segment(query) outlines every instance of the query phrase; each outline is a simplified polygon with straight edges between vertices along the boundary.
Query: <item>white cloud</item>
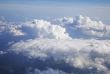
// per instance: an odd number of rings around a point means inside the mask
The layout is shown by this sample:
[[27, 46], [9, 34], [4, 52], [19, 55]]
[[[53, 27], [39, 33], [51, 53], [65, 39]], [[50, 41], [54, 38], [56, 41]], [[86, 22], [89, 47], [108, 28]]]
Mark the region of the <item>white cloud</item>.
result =
[[50, 21], [42, 20], [44, 19], [40, 20], [36, 19], [32, 21], [29, 21], [23, 22], [19, 25], [12, 25], [12, 24], [1, 21], [0, 24], [0, 32], [6, 32], [10, 33], [15, 36], [25, 35], [25, 34], [29, 35], [31, 34], [29, 32], [25, 32], [23, 27], [27, 28], [28, 26], [28, 31], [30, 31], [31, 32], [33, 30], [35, 31], [33, 32], [37, 38], [42, 38], [61, 39], [65, 39], [80, 38], [95, 38], [106, 39], [110, 39], [110, 26], [102, 23], [101, 21], [97, 21], [93, 20], [88, 17], [80, 15], [81, 16], [75, 17], [66, 17], [54, 20], [55, 21], [48, 20]]
[[25, 33], [21, 32], [23, 31], [19, 29], [23, 26], [19, 25], [12, 25], [10, 26], [9, 27], [9, 33], [12, 33], [12, 35], [17, 36], [25, 35]]
[[5, 34], [3, 33], [8, 33], [14, 36], [18, 36], [25, 35], [25, 33], [23, 33], [21, 27], [22, 29], [22, 25], [13, 25], [12, 23], [8, 23], [5, 21], [0, 21], [0, 33], [2, 35], [1, 33]]
[[27, 42], [22, 41], [17, 43], [12, 46], [12, 48], [10, 48], [10, 51], [13, 51], [18, 54], [21, 53], [24, 55], [29, 57], [30, 58], [40, 58], [42, 60], [52, 57], [54, 60], [59, 61], [64, 60], [64, 62], [65, 62], [72, 66], [76, 68], [82, 68], [80, 69], [87, 68], [97, 68], [98, 71], [107, 71], [108, 69], [104, 64], [108, 62], [109, 64], [110, 62], [109, 63], [110, 59], [109, 61], [110, 54], [109, 56], [110, 50], [109, 51], [110, 47], [110, 44], [109, 46], [110, 41], [108, 40], [86, 40], [80, 39], [64, 40], [48, 39], [37, 39], [39, 38], [32, 40], [25, 41]]
[[85, 16], [79, 15], [81, 16], [76, 17], [72, 19], [73, 18], [65, 18], [55, 21], [57, 22], [58, 21], [67, 29], [69, 34], [71, 34], [71, 35], [74, 39], [74, 35], [80, 35], [81, 37], [81, 35], [85, 36], [85, 35], [89, 37], [90, 38], [94, 37], [97, 38], [110, 38], [109, 36], [110, 34], [110, 26], [102, 23], [101, 21], [96, 21], [91, 19], [91, 18]]
[[84, 38], [98, 38], [103, 39], [101, 38], [109, 39], [110, 37], [109, 38], [110, 32], [110, 26], [102, 23], [101, 21], [97, 21], [93, 20], [88, 17], [80, 15], [81, 16], [73, 17], [74, 18], [70, 17], [66, 17], [58, 19], [50, 20], [51, 21], [41, 20], [37, 20], [37, 19], [32, 21], [28, 21], [25, 23], [23, 24], [26, 26], [31, 27], [31, 28], [36, 30], [36, 35], [37, 33], [38, 38], [46, 38], [61, 39], [69, 39], [77, 37]]
[[27, 22], [26, 21], [25, 25], [32, 28], [36, 30], [37, 34], [36, 32], [38, 38], [45, 38], [58, 39], [71, 39], [71, 37], [69, 37], [68, 33], [67, 33], [65, 28], [58, 25], [50, 24], [52, 23], [44, 20], [33, 20], [35, 21]]

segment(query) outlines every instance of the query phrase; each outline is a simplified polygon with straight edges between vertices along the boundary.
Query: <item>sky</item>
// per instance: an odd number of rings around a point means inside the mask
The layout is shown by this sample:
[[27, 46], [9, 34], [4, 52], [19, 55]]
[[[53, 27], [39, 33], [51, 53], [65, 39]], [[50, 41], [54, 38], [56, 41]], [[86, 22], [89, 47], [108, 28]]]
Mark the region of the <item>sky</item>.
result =
[[29, 19], [34, 18], [42, 18], [57, 17], [72, 16], [76, 16], [81, 15], [88, 16], [93, 18], [100, 19], [104, 21], [109, 22], [110, 14], [109, 16], [110, 10], [110, 0], [0, 0], [0, 15], [1, 17], [5, 17], [8, 20], [20, 20], [25, 18]]
[[44, 3], [44, 5], [50, 3], [61, 3], [65, 4], [70, 3], [75, 4], [73, 3], [84, 4], [89, 4], [87, 3], [92, 4], [106, 4], [104, 5], [108, 4], [109, 6], [110, 1], [108, 0], [0, 0], [0, 3], [9, 3], [22, 4], [28, 4], [28, 3], [30, 4], [33, 3], [31, 4], [42, 3], [40, 4]]

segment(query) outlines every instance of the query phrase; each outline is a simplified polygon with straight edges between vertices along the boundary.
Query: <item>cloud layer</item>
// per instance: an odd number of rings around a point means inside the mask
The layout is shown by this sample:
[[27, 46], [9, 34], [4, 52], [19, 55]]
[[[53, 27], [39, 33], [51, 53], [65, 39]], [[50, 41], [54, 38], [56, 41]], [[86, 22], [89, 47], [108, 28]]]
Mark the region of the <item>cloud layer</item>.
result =
[[32, 35], [36, 36], [36, 38], [43, 38], [60, 39], [64, 39], [81, 38], [93, 38], [104, 39], [108, 39], [110, 38], [109, 34], [110, 36], [110, 26], [102, 23], [101, 21], [97, 21], [93, 20], [88, 17], [80, 15], [81, 16], [74, 17], [72, 18], [66, 17], [58, 19], [50, 20], [51, 21], [44, 20], [40, 20], [36, 19], [31, 21], [22, 22], [21, 24], [17, 25], [13, 23], [9, 23], [1, 21], [0, 22], [0, 34], [3, 33], [8, 33], [14, 36]]
[[[47, 20], [43, 20], [34, 19], [36, 20], [22, 22], [19, 24], [11, 23], [0, 21], [0, 29], [1, 43], [0, 45], [5, 45], [2, 43], [6, 40], [7, 42], [7, 45], [10, 45], [8, 50], [6, 52], [1, 50], [0, 55], [4, 55], [10, 53], [10, 52], [17, 55], [21, 55], [27, 57], [30, 61], [33, 59], [38, 59], [45, 62], [49, 60], [49, 59], [55, 64], [61, 62], [68, 66], [72, 68], [72, 72], [68, 72], [71, 73], [75, 73], [73, 72], [80, 74], [79, 72], [86, 70], [88, 73], [99, 74], [109, 74], [110, 72], [110, 66], [109, 68], [110, 62], [110, 44], [109, 46], [110, 42], [110, 26], [102, 23], [101, 21], [96, 21], [88, 17], [80, 15], [81, 16], [73, 17], [66, 17], [57, 19]], [[50, 66], [49, 67], [48, 65], [46, 70], [42, 70], [36, 67], [31, 67], [35, 69], [32, 71], [30, 69], [26, 71], [28, 72], [26, 73], [33, 74], [50, 74], [48, 73], [55, 74], [67, 74], [69, 73], [64, 70], [66, 69], [59, 69], [61, 64], [62, 63], [60, 63], [58, 68], [54, 68]], [[7, 40], [6, 39], [7, 36], [10, 36]], [[94, 73], [91, 71], [95, 70]], [[49, 64], [51, 65], [53, 63]]]
[[107, 63], [110, 64], [110, 60], [109, 56], [110, 58], [109, 52], [110, 54], [110, 45], [109, 47], [110, 41], [106, 40], [86, 40], [80, 39], [64, 40], [47, 39], [35, 39], [33, 40], [29, 40], [25, 42], [22, 41], [13, 45], [11, 49], [11, 51], [13, 51], [17, 53], [18, 55], [18, 53], [22, 53], [24, 55], [29, 57], [30, 58], [40, 58], [41, 60], [45, 60], [49, 58], [53, 58], [56, 61], [62, 61], [62, 60], [66, 63], [67, 63], [72, 66], [76, 68], [80, 68], [81, 69], [85, 68], [90, 69], [96, 68], [99, 72], [102, 71], [107, 72], [105, 71], [109, 71], [109, 68], [107, 67], [106, 66]]
[[37, 36], [38, 34], [38, 38], [41, 37], [60, 39], [64, 39], [79, 38], [94, 38], [105, 39], [109, 39], [110, 37], [109, 38], [110, 32], [110, 26], [102, 23], [101, 21], [97, 21], [93, 20], [88, 17], [80, 15], [81, 16], [74, 17], [76, 18], [66, 17], [62, 18], [51, 21], [40, 20], [36, 20], [24, 23], [28, 26], [31, 26], [32, 28], [36, 28], [36, 29], [38, 33]]

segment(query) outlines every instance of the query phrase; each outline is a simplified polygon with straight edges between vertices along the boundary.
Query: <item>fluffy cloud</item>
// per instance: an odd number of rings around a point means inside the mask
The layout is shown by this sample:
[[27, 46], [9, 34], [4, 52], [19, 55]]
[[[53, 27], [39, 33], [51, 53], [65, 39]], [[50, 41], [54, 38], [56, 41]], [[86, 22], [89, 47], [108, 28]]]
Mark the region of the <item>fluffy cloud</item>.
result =
[[2, 36], [2, 33], [8, 33], [14, 36], [18, 36], [25, 35], [25, 33], [23, 33], [21, 27], [22, 29], [22, 25], [13, 25], [12, 23], [8, 23], [6, 22], [0, 21], [0, 33]]
[[66, 64], [67, 63], [72, 66], [76, 68], [80, 68], [81, 69], [85, 68], [90, 69], [97, 68], [98, 71], [103, 71], [105, 72], [109, 70], [106, 66], [105, 64], [108, 63], [110, 64], [110, 57], [109, 59], [110, 55], [110, 50], [109, 50], [110, 48], [109, 43], [110, 45], [110, 41], [106, 40], [85, 40], [81, 39], [65, 40], [48, 39], [36, 39], [34, 40], [29, 40], [25, 42], [23, 41], [19, 42], [15, 44], [14, 44], [10, 50], [13, 51], [18, 54], [21, 53], [24, 55], [29, 57], [30, 58], [40, 58], [42, 60], [49, 59], [47, 58], [52, 58], [56, 61], [59, 61], [63, 60]]
[[40, 37], [40, 38], [42, 37], [47, 38], [62, 39], [80, 38], [94, 38], [105, 39], [109, 39], [110, 37], [109, 38], [110, 32], [110, 26], [102, 23], [101, 21], [96, 21], [88, 17], [80, 15], [81, 16], [73, 17], [66, 17], [58, 19], [51, 20], [49, 21], [43, 20], [39, 20], [27, 21], [25, 24], [25, 25], [30, 27], [34, 29], [36, 29], [38, 38]]
[[[70, 18], [66, 19], [68, 18], [65, 19], [64, 17], [64, 20], [60, 20], [61, 22], [65, 22], [61, 24], [64, 24], [62, 25], [67, 27], [64, 27], [68, 30], [69, 34], [71, 34], [72, 37], [74, 37], [74, 35], [79, 35], [79, 33], [81, 38], [81, 35], [85, 37], [85, 36], [89, 38], [95, 37], [96, 38], [109, 38], [110, 32], [110, 26], [108, 25], [103, 24], [101, 21], [97, 21], [93, 20], [88, 17], [80, 15], [80, 16], [73, 18], [73, 22], [71, 17], [71, 20]], [[66, 25], [65, 23], [66, 21]]]
[[15, 36], [19, 36], [24, 35], [26, 34], [21, 31], [23, 30], [20, 30], [21, 26], [22, 25], [12, 25], [10, 26], [9, 27], [9, 32], [13, 34]]
[[26, 21], [25, 25], [32, 28], [36, 30], [37, 37], [39, 38], [43, 38], [56, 39], [71, 39], [71, 37], [69, 37], [68, 33], [67, 33], [65, 28], [58, 25], [53, 24], [50, 22], [42, 20], [33, 20], [35, 21], [27, 22]]
[[36, 36], [36, 38], [43, 38], [60, 39], [64, 39], [81, 38], [91, 38], [106, 39], [110, 39], [110, 26], [102, 23], [101, 21], [97, 21], [93, 20], [88, 17], [80, 15], [81, 16], [73, 17], [66, 17], [58, 19], [50, 20], [48, 21], [44, 20], [40, 20], [36, 19], [31, 21], [22, 22], [21, 24], [17, 25], [13, 25], [12, 23], [8, 23], [6, 22], [0, 21], [0, 32], [7, 32], [15, 36], [27, 35], [31, 35], [32, 34]]

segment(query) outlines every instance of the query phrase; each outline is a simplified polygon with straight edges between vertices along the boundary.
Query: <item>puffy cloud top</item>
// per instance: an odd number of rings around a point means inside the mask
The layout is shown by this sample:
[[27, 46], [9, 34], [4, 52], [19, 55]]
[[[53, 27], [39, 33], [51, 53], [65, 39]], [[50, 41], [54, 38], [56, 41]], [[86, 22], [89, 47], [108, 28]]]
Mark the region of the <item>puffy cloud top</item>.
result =
[[48, 38], [53, 39], [51, 38], [56, 39], [71, 39], [71, 37], [69, 37], [68, 32], [67, 34], [66, 29], [58, 25], [51, 24], [50, 22], [42, 20], [34, 20], [34, 21], [26, 23], [27, 27], [28, 26], [33, 28], [38, 32], [36, 33], [38, 38]]
[[109, 39], [110, 37], [109, 38], [110, 32], [110, 26], [102, 23], [101, 21], [96, 21], [92, 19], [89, 17], [84, 16], [80, 15], [81, 16], [78, 16], [74, 18], [70, 17], [66, 17], [59, 19], [58, 19], [55, 21], [59, 23], [56, 24], [60, 23], [61, 26], [65, 27], [68, 34], [73, 38], [79, 38], [77, 37], [84, 38], [94, 38], [105, 39]]
[[[30, 33], [33, 33], [36, 37], [37, 38], [42, 38], [57, 39], [65, 39], [80, 38], [91, 38], [106, 39], [110, 39], [110, 26], [102, 23], [101, 21], [97, 21], [93, 20], [88, 17], [80, 15], [81, 16], [73, 17], [74, 18], [70, 17], [66, 17], [54, 20], [47, 21], [45, 20], [40, 20], [36, 19], [32, 21], [27, 21], [22, 23], [18, 25], [15, 25], [1, 21], [0, 22], [0, 32], [4, 32], [4, 31], [9, 33], [15, 36], [26, 35], [30, 35]], [[28, 31], [24, 31], [24, 29], [26, 29], [27, 27]]]
[[94, 38], [105, 39], [109, 39], [110, 37], [109, 38], [110, 32], [110, 26], [102, 23], [101, 21], [97, 21], [93, 20], [88, 17], [80, 15], [81, 16], [78, 16], [74, 18], [70, 17], [66, 17], [54, 20], [54, 21], [37, 20], [36, 20], [28, 22], [26, 22], [26, 25], [30, 26], [34, 28], [36, 28], [38, 35], [38, 37], [51, 38], [60, 39], [64, 39], [79, 38], [77, 37], [84, 38]]
[[75, 19], [73, 23], [73, 26], [74, 24], [76, 28], [81, 30], [83, 34], [89, 35], [90, 36], [103, 37], [109, 37], [110, 33], [110, 26], [108, 25], [103, 24], [101, 21], [97, 21], [99, 22], [91, 20], [89, 17], [84, 17], [80, 15], [80, 16]]

